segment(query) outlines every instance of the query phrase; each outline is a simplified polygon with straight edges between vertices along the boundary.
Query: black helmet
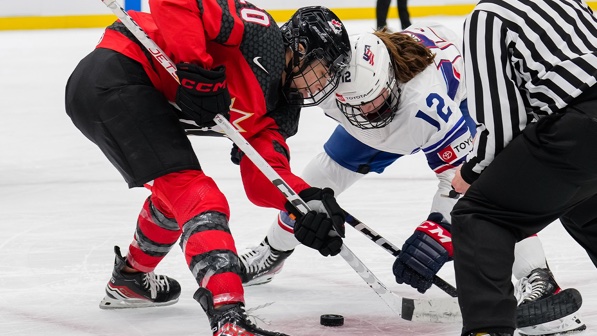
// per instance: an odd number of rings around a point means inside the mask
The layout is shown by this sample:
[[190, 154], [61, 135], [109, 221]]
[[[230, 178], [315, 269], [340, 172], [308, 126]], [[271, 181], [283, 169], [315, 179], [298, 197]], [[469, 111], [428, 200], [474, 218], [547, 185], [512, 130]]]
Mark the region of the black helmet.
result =
[[[311, 6], [298, 9], [292, 17], [281, 28], [285, 45], [293, 51], [293, 58], [287, 67], [284, 93], [289, 103], [305, 106], [317, 105], [332, 93], [339, 83], [340, 75], [347, 66], [351, 57], [350, 43], [348, 33], [339, 18], [328, 8], [320, 6]], [[295, 89], [290, 88], [291, 82], [302, 74], [312, 62], [319, 59], [328, 69], [326, 75], [317, 79], [318, 86], [313, 93], [313, 84], [306, 88], [310, 96], [305, 98]], [[299, 71], [293, 72], [294, 67], [299, 67]], [[299, 50], [299, 45], [303, 47], [303, 51]]]

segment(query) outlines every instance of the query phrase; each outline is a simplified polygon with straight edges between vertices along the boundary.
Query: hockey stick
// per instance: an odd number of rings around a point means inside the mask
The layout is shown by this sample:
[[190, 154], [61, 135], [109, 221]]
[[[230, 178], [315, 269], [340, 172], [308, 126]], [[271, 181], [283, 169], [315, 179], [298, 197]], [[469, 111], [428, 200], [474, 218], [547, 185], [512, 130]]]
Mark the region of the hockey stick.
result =
[[[340, 254], [344, 259], [355, 271], [379, 296], [393, 311], [404, 319], [414, 321], [437, 322], [454, 322], [460, 319], [460, 310], [457, 302], [454, 298], [427, 300], [402, 298], [388, 289], [362, 262], [347, 246], [344, 241]], [[223, 128], [225, 132], [239, 148], [278, 189], [283, 193], [287, 200], [303, 214], [309, 212], [309, 207], [250, 144], [238, 132], [223, 116], [217, 115], [214, 120]]]
[[[430, 300], [407, 299], [400, 297], [388, 290], [384, 284], [349, 250], [347, 246], [343, 244], [340, 254], [346, 261], [392, 310], [406, 320], [434, 322], [452, 322], [458, 319], [460, 312], [458, 304], [455, 299], [445, 300]], [[288, 201], [305, 215], [309, 210], [308, 206], [246, 140], [232, 125], [229, 121], [219, 114], [213, 119], [224, 132], [245, 154], [274, 185], [281, 191]], [[172, 76], [179, 83], [175, 65], [161, 49], [136, 23], [115, 0], [101, 0], [137, 38]]]
[[[346, 222], [351, 226], [391, 254], [396, 257], [400, 254], [401, 250], [375, 231], [350, 214], [346, 212]], [[455, 289], [452, 285], [436, 275], [433, 278], [433, 284], [445, 292], [452, 297], [457, 297], [456, 287]]]

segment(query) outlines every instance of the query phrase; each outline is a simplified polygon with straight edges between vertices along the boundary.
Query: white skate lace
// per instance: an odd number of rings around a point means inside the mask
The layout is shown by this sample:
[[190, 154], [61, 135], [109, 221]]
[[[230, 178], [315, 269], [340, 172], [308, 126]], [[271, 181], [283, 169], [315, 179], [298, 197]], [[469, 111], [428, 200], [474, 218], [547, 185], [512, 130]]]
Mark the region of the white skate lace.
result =
[[169, 283], [162, 275], [156, 275], [154, 272], [144, 273], [143, 280], [143, 285], [145, 289], [150, 291], [151, 296], [152, 300], [156, 298], [159, 291], [169, 291]]
[[267, 270], [277, 260], [278, 256], [268, 245], [263, 244], [253, 248], [248, 252], [240, 256], [241, 261], [245, 267], [247, 273], [252, 274], [257, 273], [263, 270]]
[[243, 305], [244, 315], [246, 316], [246, 320], [250, 322], [251, 324], [256, 325], [258, 320], [267, 325], [271, 325], [271, 321], [261, 317], [255, 314], [257, 310], [267, 307], [273, 304], [275, 302], [269, 302], [246, 310]]
[[514, 294], [517, 300], [517, 304], [519, 304], [524, 300], [525, 300], [531, 290], [531, 286], [528, 282], [528, 278], [526, 277], [522, 277], [524, 278], [519, 279], [514, 289]]
[[532, 273], [530, 278], [524, 277], [520, 279], [515, 289], [515, 295], [517, 298], [518, 304], [535, 301], [540, 298], [546, 295], [546, 290], [548, 286], [548, 282], [544, 279], [537, 273]]

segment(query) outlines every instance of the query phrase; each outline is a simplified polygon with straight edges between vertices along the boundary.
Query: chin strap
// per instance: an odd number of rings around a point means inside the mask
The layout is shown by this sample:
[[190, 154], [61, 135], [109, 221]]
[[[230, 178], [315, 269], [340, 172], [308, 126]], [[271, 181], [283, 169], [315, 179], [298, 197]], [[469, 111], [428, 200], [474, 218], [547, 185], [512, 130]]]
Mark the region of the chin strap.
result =
[[[300, 67], [298, 72], [293, 72], [294, 68], [300, 65], [301, 58], [303, 58], [298, 50], [299, 40], [298, 36], [293, 39], [293, 45], [297, 46], [294, 50], [291, 48], [293, 55], [291, 60], [286, 66], [284, 71], [285, 75], [285, 79], [284, 84], [282, 88], [284, 95], [289, 102], [294, 101], [302, 101], [303, 99], [302, 95], [298, 91], [298, 90], [290, 87], [293, 80], [298, 74], [302, 73], [308, 64], [304, 64]], [[296, 32], [298, 35], [298, 28]]]
[[293, 18], [293, 26], [294, 26], [292, 30], [293, 38], [293, 46], [292, 50], [293, 54], [293, 65], [291, 66], [295, 67], [299, 65], [300, 61], [299, 49], [300, 41], [299, 37], [300, 35], [300, 31], [298, 27], [299, 23], [298, 21], [298, 17]]
[[[290, 94], [291, 90], [290, 86], [294, 76], [292, 72], [294, 60], [292, 60], [292, 61], [287, 64], [284, 71], [285, 77], [284, 84], [282, 88], [282, 90], [286, 93]], [[295, 54], [294, 51], [293, 54]], [[293, 58], [294, 59], [294, 55]]]

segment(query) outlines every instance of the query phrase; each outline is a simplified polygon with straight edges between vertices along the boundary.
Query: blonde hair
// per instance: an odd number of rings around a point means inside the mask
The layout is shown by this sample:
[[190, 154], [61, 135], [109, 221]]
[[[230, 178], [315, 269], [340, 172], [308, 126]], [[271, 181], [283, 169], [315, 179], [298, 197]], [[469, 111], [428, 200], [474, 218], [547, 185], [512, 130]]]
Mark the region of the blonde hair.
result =
[[397, 81], [402, 83], [406, 83], [427, 68], [434, 60], [435, 54], [431, 50], [408, 35], [399, 32], [391, 33], [385, 29], [372, 33], [382, 40], [391, 56], [392, 63]]

